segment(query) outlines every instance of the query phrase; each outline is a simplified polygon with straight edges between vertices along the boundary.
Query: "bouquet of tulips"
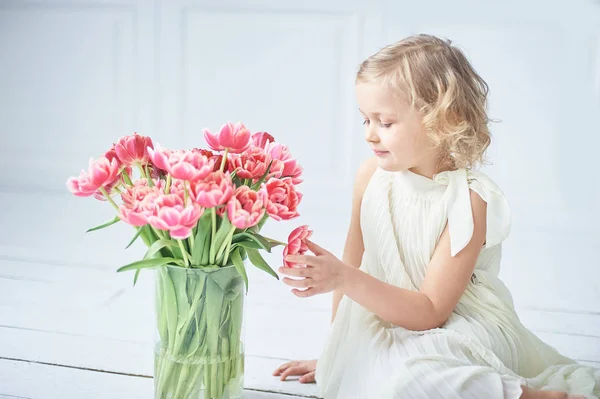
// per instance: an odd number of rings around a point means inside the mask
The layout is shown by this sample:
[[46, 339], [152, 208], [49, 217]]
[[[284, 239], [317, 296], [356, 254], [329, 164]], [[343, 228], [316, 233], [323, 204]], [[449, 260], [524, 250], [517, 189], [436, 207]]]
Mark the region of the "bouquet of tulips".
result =
[[140, 237], [148, 249], [142, 259], [119, 268], [118, 272], [134, 270], [134, 286], [142, 269], [151, 268], [155, 271], [157, 329], [161, 340], [156, 350], [154, 379], [156, 398], [223, 398], [241, 395], [244, 365], [242, 344], [243, 286], [248, 290], [248, 280], [244, 262], [247, 258], [253, 265], [278, 278], [276, 274], [259, 253], [285, 243], [261, 235], [260, 231], [268, 219], [288, 220], [299, 216], [297, 208], [303, 196], [295, 187], [301, 183], [302, 168], [292, 156], [288, 147], [278, 142], [267, 132], [251, 133], [242, 123], [225, 123], [217, 134], [205, 128], [204, 137], [210, 149], [173, 150], [160, 147], [149, 138], [136, 133], [123, 137], [102, 156], [89, 162], [89, 170], [67, 180], [67, 187], [75, 196], [90, 197], [109, 202], [117, 213], [113, 219], [89, 230], [98, 230], [122, 221], [134, 227], [135, 233], [127, 248]]

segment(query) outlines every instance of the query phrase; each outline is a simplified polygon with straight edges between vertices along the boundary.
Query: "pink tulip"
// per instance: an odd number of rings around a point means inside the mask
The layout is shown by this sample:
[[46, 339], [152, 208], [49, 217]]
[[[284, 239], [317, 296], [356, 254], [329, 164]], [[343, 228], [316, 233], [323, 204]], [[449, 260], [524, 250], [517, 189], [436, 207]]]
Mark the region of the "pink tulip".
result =
[[230, 174], [217, 171], [209, 175], [206, 179], [191, 184], [191, 191], [196, 202], [203, 207], [208, 208], [212, 208], [227, 203], [233, 195], [234, 186]]
[[232, 166], [236, 172], [236, 176], [242, 179], [253, 179], [253, 181], [260, 179], [264, 175], [271, 160], [270, 156], [261, 149], [257, 147], [253, 147], [248, 151], [243, 153], [238, 156], [235, 156], [230, 159]]
[[258, 132], [252, 135], [252, 137], [253, 145], [260, 148], [264, 150], [270, 143], [275, 142], [275, 140], [273, 136], [266, 132]]
[[249, 148], [252, 143], [250, 131], [241, 123], [234, 123], [228, 122], [222, 126], [220, 132], [216, 134], [211, 133], [209, 129], [203, 129], [205, 139], [210, 148], [216, 151], [222, 151], [228, 148], [230, 153], [240, 153]]
[[303, 181], [300, 177], [303, 171], [303, 169], [292, 156], [290, 152], [288, 147], [280, 143], [271, 143], [267, 145], [266, 151], [273, 159], [283, 161], [283, 166], [282, 177], [291, 177], [294, 184], [299, 184]]
[[[112, 146], [106, 153], [105, 151], [104, 157], [108, 159], [109, 162], [111, 162], [115, 159], [118, 164], [118, 168], [120, 171], [123, 166], [116, 153], [115, 148], [114, 142]], [[105, 186], [105, 190], [111, 198], [114, 193], [114, 187], [119, 186], [122, 181], [122, 178], [118, 178], [113, 182]], [[102, 201], [108, 201], [105, 195], [98, 189], [93, 195], [95, 199]]]
[[278, 159], [271, 159], [271, 166], [269, 170], [269, 173], [266, 179], [267, 180], [271, 179], [272, 178], [281, 178], [283, 175], [284, 165], [283, 161], [282, 161]]
[[283, 262], [285, 267], [304, 267], [307, 265], [286, 261], [285, 257], [289, 255], [303, 255], [309, 250], [304, 240], [308, 239], [312, 235], [313, 231], [308, 229], [308, 225], [302, 225], [295, 229], [291, 232], [288, 238], [288, 244], [283, 250]]
[[[127, 166], [122, 163], [118, 157], [115, 148], [116, 144], [113, 143], [112, 147], [103, 155], [111, 162], [114, 160], [117, 162], [119, 171], [118, 173], [119, 175], [115, 181], [105, 186], [105, 190], [111, 198], [116, 192], [114, 189], [120, 186], [126, 184], [122, 174], [125, 173], [130, 177], [132, 176], [132, 170], [131, 166]], [[104, 194], [99, 190], [94, 193], [94, 197], [98, 200], [102, 201], [106, 201], [108, 200]]]
[[302, 194], [296, 190], [291, 178], [278, 179], [274, 178], [267, 181], [268, 182], [264, 185], [266, 190], [268, 199], [266, 209], [269, 216], [276, 220], [289, 220], [298, 216], [297, 207], [302, 198]]
[[181, 158], [177, 159], [177, 157], [172, 155], [170, 159], [170, 166], [169, 173], [175, 178], [190, 181], [195, 181], [206, 178], [214, 169], [214, 160], [210, 160], [205, 156], [198, 152], [187, 151], [182, 153]]
[[132, 135], [123, 137], [115, 144], [115, 151], [122, 164], [130, 166], [134, 164], [146, 165], [149, 161], [148, 148], [153, 148], [153, 143], [150, 137], [138, 135], [136, 132]]
[[113, 145], [111, 147], [104, 155], [109, 161], [110, 162], [114, 159], [116, 159], [119, 164], [120, 167], [122, 163], [118, 157], [118, 156], [115, 149], [116, 144], [114, 142]]
[[187, 239], [191, 234], [192, 230], [196, 225], [204, 210], [199, 205], [194, 203], [186, 207], [183, 206], [183, 201], [179, 195], [175, 194], [167, 194], [160, 196], [154, 200], [154, 213], [147, 218], [150, 225], [157, 229], [169, 231], [172, 238], [179, 239]]
[[[127, 173], [131, 177], [131, 167], [125, 167], [117, 176], [116, 180], [109, 184], [105, 186], [105, 190], [110, 197], [113, 197], [117, 192], [115, 189], [122, 186], [126, 184], [123, 177], [123, 173]], [[98, 189], [93, 195], [97, 200], [104, 201], [108, 201], [105, 195]]]
[[[179, 195], [182, 200], [182, 202], [185, 198], [186, 182], [185, 180], [177, 179], [173, 179], [171, 183], [171, 185], [169, 189], [169, 194], [175, 194]], [[188, 185], [188, 195], [191, 196], [191, 194], [189, 191], [189, 183]], [[164, 193], [165, 191], [163, 188], [162, 192]]]
[[101, 157], [95, 160], [90, 158], [89, 162], [89, 168], [87, 172], [82, 170], [78, 178], [72, 177], [68, 179], [67, 184], [68, 189], [76, 196], [84, 197], [91, 196], [99, 190], [114, 183], [117, 178], [119, 166], [117, 160], [113, 159], [111, 162], [105, 157]]
[[154, 148], [147, 148], [149, 158], [152, 163], [154, 167], [163, 171], [168, 172], [169, 163], [169, 159], [173, 151], [172, 150], [163, 148], [157, 144]]
[[258, 192], [251, 189], [250, 187], [244, 185], [237, 188], [233, 196], [229, 201], [227, 205], [227, 213], [230, 220], [233, 225], [240, 229], [245, 229], [252, 226], [257, 225], [265, 214], [266, 196], [266, 192], [262, 189]]
[[199, 151], [166, 150], [158, 147], [155, 150], [148, 147], [149, 156], [152, 162], [156, 167], [169, 173], [174, 178], [191, 181], [195, 181], [203, 179], [211, 173], [214, 169], [214, 160], [208, 158]]
[[145, 200], [148, 195], [152, 193], [159, 194], [163, 193], [164, 188], [164, 184], [165, 184], [163, 180], [153, 180], [153, 187], [149, 186], [147, 179], [139, 179], [131, 186], [126, 189], [121, 195], [121, 199], [124, 206], [131, 208], [135, 206], [135, 204]]
[[121, 195], [122, 203], [120, 207], [118, 216], [125, 222], [131, 225], [140, 227], [148, 224], [148, 217], [152, 215], [154, 211], [154, 201], [162, 195], [163, 186], [161, 181], [156, 181], [153, 187], [148, 186], [146, 179], [140, 179], [132, 186], [127, 188]]
[[139, 202], [136, 207], [132, 208], [127, 207], [123, 205], [119, 206], [119, 210], [118, 215], [121, 220], [133, 226], [141, 227], [148, 223], [148, 217], [152, 215], [152, 209], [149, 208], [152, 203], [151, 197], [158, 198], [158, 194], [152, 193], [154, 194], [149, 194], [147, 198], [143, 201]]

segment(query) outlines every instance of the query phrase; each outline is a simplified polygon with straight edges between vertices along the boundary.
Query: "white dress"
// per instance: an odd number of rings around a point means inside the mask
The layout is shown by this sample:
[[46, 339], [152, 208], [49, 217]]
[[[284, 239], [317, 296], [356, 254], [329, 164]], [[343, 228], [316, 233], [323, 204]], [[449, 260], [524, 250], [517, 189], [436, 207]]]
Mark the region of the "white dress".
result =
[[334, 321], [329, 330], [323, 352], [318, 361], [315, 378], [321, 395], [324, 399], [461, 398], [518, 399], [522, 392], [521, 384], [538, 389], [562, 390], [592, 398], [600, 397], [600, 369], [582, 365], [562, 355], [523, 326], [515, 312], [510, 292], [498, 277], [501, 257], [501, 242], [509, 235], [510, 217], [508, 204], [502, 192], [484, 173], [463, 169], [441, 173], [430, 179], [409, 171], [390, 172], [377, 168], [364, 193], [361, 209], [361, 225], [365, 250], [360, 267], [362, 271], [395, 286], [417, 291], [422, 283], [437, 242], [448, 222], [452, 256], [471, 242], [473, 222], [469, 188], [480, 195], [487, 204], [487, 230], [486, 243], [477, 261], [473, 277], [448, 321], [442, 327], [424, 331], [411, 331], [384, 321], [346, 296], [341, 301]]

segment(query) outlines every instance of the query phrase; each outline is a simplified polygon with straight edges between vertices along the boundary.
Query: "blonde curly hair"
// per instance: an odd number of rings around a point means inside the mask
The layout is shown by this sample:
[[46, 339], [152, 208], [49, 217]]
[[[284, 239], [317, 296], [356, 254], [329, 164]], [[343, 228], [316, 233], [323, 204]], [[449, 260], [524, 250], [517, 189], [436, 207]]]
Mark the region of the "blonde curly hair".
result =
[[487, 114], [488, 96], [489, 86], [476, 72], [460, 49], [452, 46], [451, 41], [425, 34], [411, 36], [383, 48], [362, 62], [356, 76], [356, 83], [375, 83], [382, 84], [397, 93], [406, 95], [411, 105], [421, 113], [423, 129], [431, 138], [436, 145], [442, 148], [439, 169], [472, 168], [479, 164], [486, 163], [485, 152], [491, 141], [488, 124], [491, 120]]

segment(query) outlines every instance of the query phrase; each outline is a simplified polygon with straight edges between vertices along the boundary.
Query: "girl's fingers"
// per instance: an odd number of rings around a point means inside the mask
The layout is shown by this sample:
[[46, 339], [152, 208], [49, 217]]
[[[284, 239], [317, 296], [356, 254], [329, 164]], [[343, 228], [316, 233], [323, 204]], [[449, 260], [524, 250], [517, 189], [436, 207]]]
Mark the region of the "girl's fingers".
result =
[[288, 376], [295, 375], [299, 375], [303, 373], [303, 371], [301, 367], [297, 366], [293, 366], [284, 371], [282, 375], [281, 376], [281, 381], [284, 381]]
[[316, 256], [306, 255], [289, 255], [285, 257], [285, 260], [292, 263], [303, 264], [314, 266], [316, 266], [318, 262], [318, 258]]
[[274, 371], [273, 375], [276, 376], [280, 374], [283, 371], [289, 367], [293, 364], [293, 362], [289, 362], [280, 366]]
[[317, 255], [324, 255], [328, 253], [328, 251], [311, 241], [305, 238], [304, 243], [306, 244], [310, 251]]
[[290, 276], [297, 277], [310, 277], [314, 269], [309, 267], [296, 268], [286, 267], [279, 267], [279, 272]]
[[282, 281], [286, 284], [293, 287], [304, 288], [310, 287], [313, 283], [312, 279], [310, 278], [306, 278], [298, 280], [292, 279], [285, 277]]
[[292, 292], [295, 295], [299, 297], [309, 297], [317, 294], [318, 293], [314, 287], [312, 287], [303, 291], [301, 290], [293, 289]]
[[311, 372], [306, 374], [299, 379], [300, 382], [302, 383], [306, 383], [315, 382], [315, 371], [313, 371]]

